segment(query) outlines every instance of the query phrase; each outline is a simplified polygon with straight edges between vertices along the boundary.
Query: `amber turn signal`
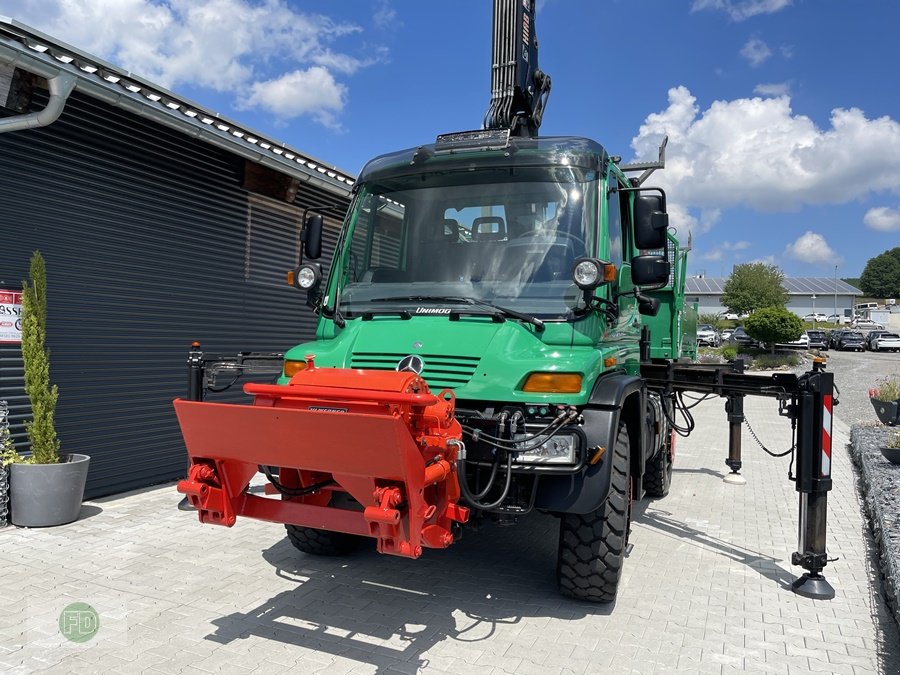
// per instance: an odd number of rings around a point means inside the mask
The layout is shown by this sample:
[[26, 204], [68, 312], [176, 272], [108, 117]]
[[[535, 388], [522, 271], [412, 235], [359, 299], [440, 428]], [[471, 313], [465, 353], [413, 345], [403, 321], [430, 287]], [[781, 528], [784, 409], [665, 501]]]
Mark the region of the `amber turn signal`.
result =
[[577, 373], [554, 373], [538, 372], [529, 374], [522, 387], [522, 391], [534, 393], [580, 393], [582, 385], [582, 376]]
[[305, 361], [298, 361], [286, 360], [284, 363], [284, 375], [287, 377], [293, 377], [297, 373], [305, 369], [307, 365]]

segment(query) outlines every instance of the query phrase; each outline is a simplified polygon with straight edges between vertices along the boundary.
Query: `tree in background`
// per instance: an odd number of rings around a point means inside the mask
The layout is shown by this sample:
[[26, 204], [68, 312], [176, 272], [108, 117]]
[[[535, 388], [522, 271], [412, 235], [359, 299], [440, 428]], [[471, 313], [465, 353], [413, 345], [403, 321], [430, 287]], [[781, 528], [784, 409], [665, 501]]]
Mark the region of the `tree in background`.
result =
[[860, 278], [860, 288], [868, 296], [875, 298], [895, 298], [900, 297], [900, 247], [896, 247], [868, 260]]
[[788, 300], [788, 294], [783, 285], [784, 276], [780, 269], [775, 266], [762, 263], [748, 263], [735, 266], [724, 287], [722, 302], [730, 311], [740, 314], [753, 312], [766, 307], [785, 307]]
[[747, 333], [756, 340], [767, 343], [774, 355], [775, 343], [785, 343], [799, 339], [803, 331], [803, 323], [797, 315], [783, 308], [773, 307], [767, 307], [756, 311], [746, 319], [744, 326]]

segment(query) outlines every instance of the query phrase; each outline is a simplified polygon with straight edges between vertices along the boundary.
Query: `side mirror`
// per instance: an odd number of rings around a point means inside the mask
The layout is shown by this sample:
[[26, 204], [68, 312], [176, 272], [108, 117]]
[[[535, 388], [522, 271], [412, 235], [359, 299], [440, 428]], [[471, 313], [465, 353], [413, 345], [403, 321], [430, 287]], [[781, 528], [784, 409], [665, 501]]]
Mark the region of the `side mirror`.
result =
[[305, 224], [303, 237], [304, 245], [304, 251], [307, 258], [313, 259], [317, 259], [321, 256], [322, 246], [322, 238], [323, 218], [321, 214], [312, 214], [307, 217]]
[[668, 217], [665, 208], [662, 195], [640, 195], [635, 198], [634, 213], [635, 245], [640, 249], [660, 249], [665, 247], [668, 228]]
[[631, 270], [632, 281], [637, 285], [655, 285], [664, 284], [668, 282], [671, 269], [670, 263], [661, 256], [645, 255], [637, 256], [632, 259]]
[[637, 294], [636, 298], [638, 303], [638, 310], [639, 314], [649, 316], [656, 316], [660, 307], [660, 301], [658, 298]]

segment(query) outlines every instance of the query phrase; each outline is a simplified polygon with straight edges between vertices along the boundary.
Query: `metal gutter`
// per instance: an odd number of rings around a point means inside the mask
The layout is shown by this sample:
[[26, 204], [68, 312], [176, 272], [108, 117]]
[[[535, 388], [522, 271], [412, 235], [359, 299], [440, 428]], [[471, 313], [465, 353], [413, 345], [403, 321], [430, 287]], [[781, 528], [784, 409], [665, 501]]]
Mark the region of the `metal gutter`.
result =
[[[0, 119], [0, 133], [43, 127], [55, 122], [61, 114], [68, 98], [76, 84], [76, 76], [70, 73], [58, 71], [53, 75], [44, 75], [47, 79], [50, 96], [46, 106], [40, 111], [13, 116]], [[8, 58], [11, 50], [0, 44], [0, 62], [6, 62], [15, 67], [23, 66], [19, 57]]]
[[[221, 148], [235, 155], [270, 168], [343, 197], [347, 197], [355, 182], [355, 177], [252, 130], [143, 79], [5, 16], [0, 16], [0, 59], [49, 80], [63, 74], [74, 78], [74, 89], [89, 96]], [[48, 106], [38, 114], [46, 115]]]

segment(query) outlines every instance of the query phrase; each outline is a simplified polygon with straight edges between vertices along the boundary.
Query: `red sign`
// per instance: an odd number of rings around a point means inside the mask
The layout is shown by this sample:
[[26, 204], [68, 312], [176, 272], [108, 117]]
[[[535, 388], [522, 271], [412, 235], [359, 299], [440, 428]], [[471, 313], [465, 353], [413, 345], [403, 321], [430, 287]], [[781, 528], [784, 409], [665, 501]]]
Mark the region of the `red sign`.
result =
[[0, 289], [0, 343], [11, 344], [16, 344], [21, 343], [22, 297], [22, 293], [19, 291]]

